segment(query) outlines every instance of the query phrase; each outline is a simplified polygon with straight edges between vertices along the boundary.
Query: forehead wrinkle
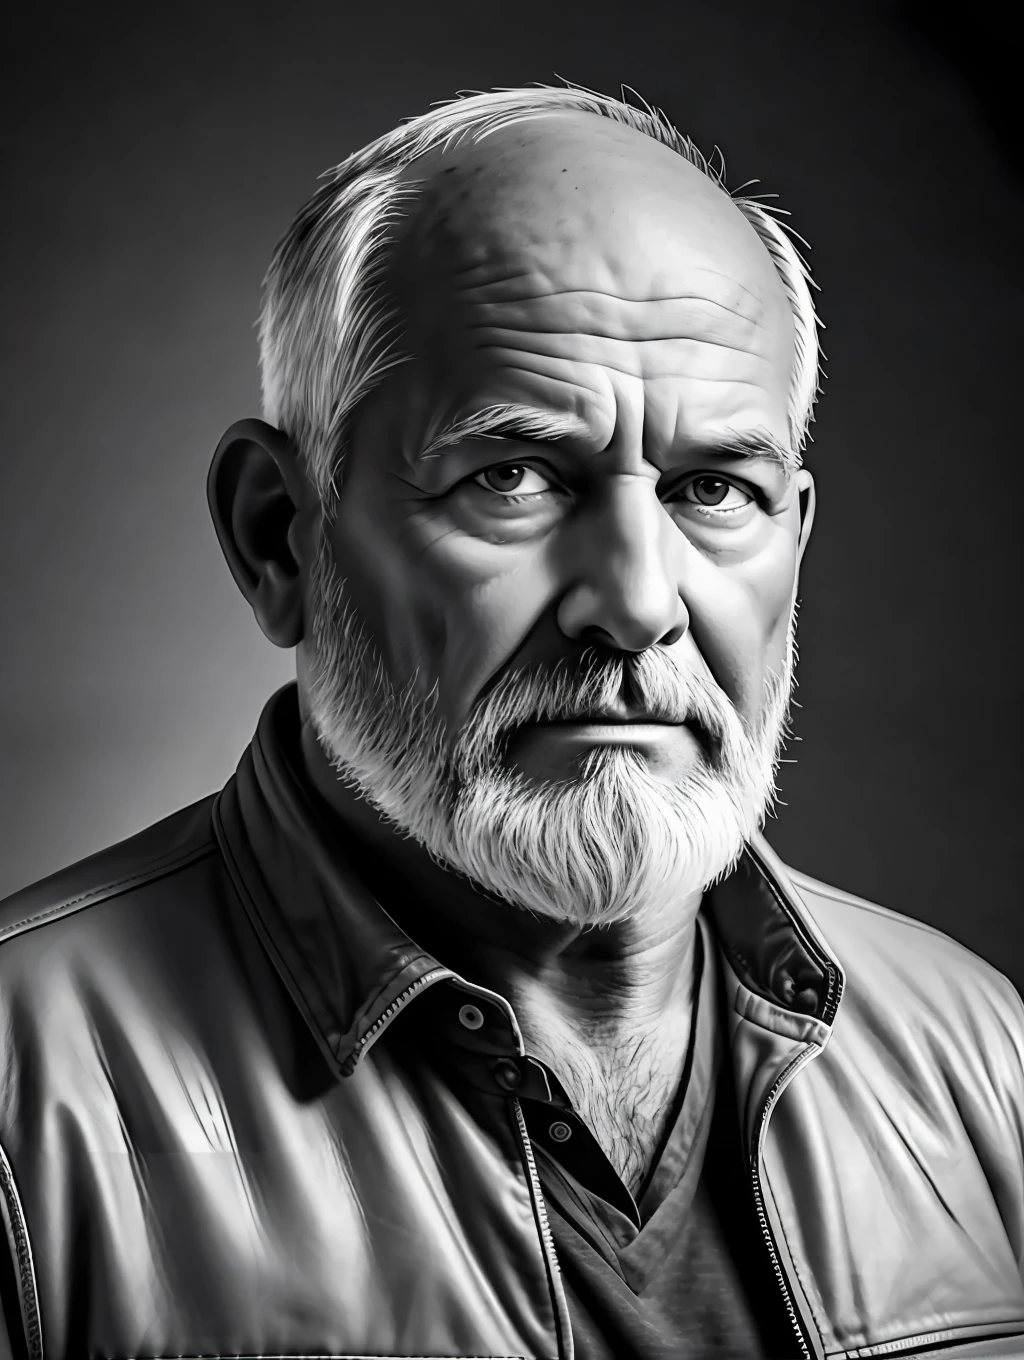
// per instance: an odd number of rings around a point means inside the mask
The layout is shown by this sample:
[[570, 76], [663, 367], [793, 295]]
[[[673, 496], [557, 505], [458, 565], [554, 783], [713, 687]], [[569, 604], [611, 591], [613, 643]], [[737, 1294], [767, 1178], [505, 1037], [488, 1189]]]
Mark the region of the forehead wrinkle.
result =
[[[505, 351], [510, 357], [510, 361], [503, 361], [510, 370], [519, 367], [522, 371], [546, 378], [555, 377], [544, 367], [530, 367], [524, 360], [534, 359], [588, 366], [608, 370], [624, 377], [649, 381], [679, 379], [695, 383], [730, 383], [763, 389], [762, 385], [752, 380], [729, 374], [719, 376], [689, 372], [677, 367], [660, 370], [648, 367], [646, 362], [641, 366], [626, 367], [613, 361], [610, 355], [595, 357], [584, 355], [567, 356], [559, 354], [520, 350], [495, 341], [478, 344], [473, 347], [477, 353], [492, 351]], [[771, 359], [737, 347], [721, 344], [717, 346], [771, 366]], [[654, 340], [654, 344], [687, 344], [700, 345], [707, 343], [703, 339], [678, 341], [674, 339], [670, 341]], [[593, 337], [603, 344], [632, 346], [635, 342]]]
[[[499, 268], [494, 261], [485, 261], [459, 268], [453, 265], [445, 270], [450, 280], [460, 279], [466, 275], [484, 275], [482, 282], [458, 284], [458, 290], [465, 292], [499, 290], [525, 279], [542, 279], [549, 276], [535, 262], [524, 269], [510, 269], [503, 265]], [[542, 292], [515, 294], [522, 301], [535, 296], [550, 296], [554, 298], [575, 292], [582, 295], [591, 292], [622, 302], [671, 302], [676, 298], [700, 295], [677, 292], [651, 292], [641, 295], [634, 293], [628, 295], [605, 288], [566, 287], [562, 288], [548, 288]], [[744, 292], [760, 307], [764, 307], [764, 296], [724, 271], [688, 262], [687, 267], [695, 273], [706, 273], [715, 279], [723, 279], [730, 290]]]
[[461, 331], [470, 347], [480, 347], [480, 337], [490, 331], [495, 336], [586, 336], [611, 342], [644, 343], [654, 341], [708, 344], [762, 357], [775, 348], [782, 335], [790, 320], [787, 306], [784, 318], [775, 316], [769, 303], [749, 304], [735, 288], [722, 288], [720, 297], [682, 285], [681, 289], [639, 297], [601, 287], [558, 286], [548, 272], [535, 269], [517, 276], [516, 286], [510, 286], [507, 273], [486, 283], [451, 287], [449, 307], [439, 316], [440, 329], [453, 338]]
[[730, 287], [738, 289], [752, 297], [760, 306], [764, 306], [764, 299], [762, 294], [748, 287], [732, 275], [710, 266], [694, 264], [690, 266], [695, 272], [704, 273], [726, 280]]
[[[772, 354], [773, 328], [727, 305], [701, 295], [672, 296], [668, 301], [642, 302], [609, 298], [603, 291], [566, 289], [534, 294], [513, 301], [487, 302], [466, 299], [466, 289], [456, 294], [434, 340], [460, 343], [471, 351], [535, 349], [538, 357], [605, 365], [625, 374], [633, 370], [637, 376], [668, 376], [664, 372], [652, 373], [649, 366], [654, 359], [650, 345], [716, 349], [773, 368], [778, 358]], [[631, 346], [638, 351], [630, 360], [626, 355]]]
[[[498, 326], [488, 321], [465, 326], [466, 331], [488, 330], [500, 334], [568, 337], [585, 335], [590, 338], [623, 344], [680, 343], [704, 344], [714, 347], [723, 348], [769, 363], [768, 357], [742, 346], [704, 336], [674, 332], [670, 334], [649, 336], [623, 336], [595, 330], [582, 331], [537, 327]], [[477, 347], [481, 349], [492, 347], [485, 344]]]
[[[701, 294], [672, 293], [620, 294], [609, 288], [576, 288], [554, 289], [543, 295], [557, 296], [567, 293], [595, 293], [618, 300], [637, 303], [667, 301], [689, 297], [706, 297]], [[739, 291], [750, 297], [762, 308], [766, 303], [763, 294], [741, 283], [734, 275], [687, 260], [685, 267], [688, 272], [707, 274], [714, 278], [725, 280], [728, 291]], [[539, 275], [543, 272], [535, 265], [530, 268], [509, 272], [504, 272], [476, 286], [482, 289]], [[488, 266], [478, 265], [462, 270], [452, 270], [450, 276], [455, 278], [458, 274], [476, 272]]]
[[[490, 302], [479, 299], [471, 299], [465, 304], [469, 307], [482, 307], [493, 310], [513, 308], [534, 302], [541, 304], [575, 298], [609, 300], [635, 310], [657, 306], [667, 311], [670, 304], [695, 303], [702, 307], [714, 308], [737, 320], [745, 326], [765, 330], [769, 329], [764, 323], [738, 309], [699, 294], [676, 294], [640, 299], [635, 299], [598, 290], [563, 289], [541, 294], [533, 294], [514, 299], [506, 299]], [[654, 338], [671, 339], [704, 338], [682, 335], [666, 335], [655, 337], [624, 335], [615, 338], [639, 340]], [[491, 322], [474, 322], [465, 327], [470, 330], [485, 328]], [[550, 328], [535, 326], [537, 333], [549, 333]], [[500, 327], [500, 329], [529, 329], [525, 327]], [[581, 310], [588, 310], [583, 300]], [[477, 290], [465, 290], [462, 294], [464, 299], [467, 292]], [[572, 330], [564, 330], [559, 333], [569, 334]], [[607, 334], [603, 332], [590, 332], [596, 334]]]
[[[510, 268], [506, 260], [487, 258], [464, 264], [450, 262], [447, 266], [448, 277], [456, 278], [471, 274], [484, 274], [485, 280], [480, 287], [494, 286], [536, 276], [542, 271], [534, 260], [522, 268]], [[694, 272], [725, 280], [728, 285], [745, 293], [760, 304], [764, 303], [763, 294], [741, 282], [732, 274], [707, 264], [701, 264], [692, 259], [687, 261], [687, 268]]]
[[[621, 225], [617, 236], [607, 220], [557, 223], [541, 232], [534, 221], [521, 221], [519, 235], [506, 223], [495, 220], [493, 213], [473, 229], [468, 223], [428, 231], [418, 250], [406, 253], [406, 264], [418, 272], [424, 265], [452, 287], [517, 291], [515, 284], [535, 278], [537, 289], [553, 294], [555, 281], [567, 285], [563, 291], [598, 291], [640, 302], [683, 293], [701, 277], [728, 295], [741, 294], [749, 298], [756, 309], [764, 309], [770, 296], [785, 303], [782, 286], [769, 254], [750, 229], [754, 250], [736, 255], [735, 242], [706, 239], [706, 228], [695, 222], [690, 235], [683, 223], [675, 229], [637, 223], [636, 232], [623, 239]], [[537, 214], [542, 217], [544, 204], [537, 204]], [[617, 290], [621, 283], [628, 285], [625, 294]]]
[[[428, 231], [434, 249], [405, 261], [412, 269], [403, 310], [413, 351], [436, 362], [441, 352], [478, 351], [489, 327], [497, 338], [542, 334], [568, 336], [582, 331], [603, 343], [648, 341], [700, 344], [764, 360], [791, 329], [790, 307], [779, 289], [760, 296], [732, 273], [749, 278], [750, 268], [722, 271], [704, 264], [699, 244], [689, 259], [677, 251], [666, 270], [661, 251], [642, 252], [636, 260], [585, 232], [577, 242], [557, 242], [552, 257], [547, 241], [510, 242], [492, 218], [476, 236], [448, 229]], [[767, 362], [785, 366], [788, 384], [792, 356], [779, 354]], [[611, 355], [613, 369], [627, 374], [630, 365]], [[775, 277], [772, 263], [758, 242], [763, 264]], [[708, 279], [709, 288], [694, 287], [695, 275]], [[679, 287], [666, 286], [668, 274], [677, 276]], [[539, 325], [515, 312], [538, 315]], [[580, 358], [603, 362], [594, 352]], [[649, 356], [637, 368], [646, 374]], [[755, 333], [765, 344], [753, 344]]]
[[[691, 301], [723, 309], [754, 324], [763, 325], [756, 318], [767, 310], [768, 304], [765, 298], [721, 271], [705, 270], [689, 265], [692, 272], [703, 272], [725, 281], [722, 291], [724, 299], [710, 296], [710, 291], [668, 290], [617, 292], [611, 281], [599, 286], [566, 285], [556, 287], [551, 270], [535, 266], [510, 273], [506, 268], [480, 281], [456, 283], [461, 276], [480, 273], [479, 268], [445, 271], [455, 296], [464, 300], [466, 305], [500, 306], [571, 299], [594, 299], [634, 307], [666, 305]], [[753, 305], [744, 307], [738, 294], [744, 294], [751, 299]]]

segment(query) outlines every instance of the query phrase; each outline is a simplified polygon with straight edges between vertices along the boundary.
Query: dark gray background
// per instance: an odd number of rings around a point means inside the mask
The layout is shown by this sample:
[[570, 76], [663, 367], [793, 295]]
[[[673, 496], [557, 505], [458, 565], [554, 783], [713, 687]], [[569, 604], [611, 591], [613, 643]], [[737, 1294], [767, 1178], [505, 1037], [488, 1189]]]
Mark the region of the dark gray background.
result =
[[264, 643], [224, 569], [207, 519], [203, 481], [214, 442], [232, 418], [259, 412], [255, 323], [260, 280], [275, 241], [322, 171], [402, 118], [462, 89], [566, 77], [608, 91], [632, 84], [707, 150], [722, 145], [733, 185], [758, 175], [812, 244], [830, 372], [809, 458], [821, 491], [817, 532], [805, 565], [798, 731], [771, 840], [802, 869], [947, 929], [1024, 983], [1019, 877], [1018, 465], [1021, 191], [1019, 154], [1006, 134], [1011, 42], [976, 6], [958, 31], [939, 29], [939, 6], [746, 0], [639, 0], [614, 7], [561, 3], [291, 3], [39, 8], [8, 20], [4, 79], [6, 163], [2, 274], [6, 283], [0, 565], [0, 753], [2, 760], [0, 891], [15, 889], [217, 787], [231, 771], [267, 695], [291, 675], [291, 658]]

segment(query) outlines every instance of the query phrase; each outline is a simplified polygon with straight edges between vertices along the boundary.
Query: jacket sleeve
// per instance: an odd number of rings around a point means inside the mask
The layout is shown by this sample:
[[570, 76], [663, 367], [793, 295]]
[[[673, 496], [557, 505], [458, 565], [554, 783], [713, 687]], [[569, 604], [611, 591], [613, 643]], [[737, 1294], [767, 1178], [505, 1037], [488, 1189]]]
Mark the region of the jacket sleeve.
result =
[[[999, 1037], [983, 1053], [990, 1094], [993, 1129], [999, 1129], [1001, 1147], [987, 1146], [986, 1169], [991, 1177], [1009, 1239], [1015, 1252], [1021, 1276], [1024, 1281], [1024, 1004], [1014, 985], [1002, 975], [992, 970], [992, 989], [986, 999], [996, 1022], [995, 1033]], [[992, 1033], [993, 1029], [986, 1025], [986, 1031]]]

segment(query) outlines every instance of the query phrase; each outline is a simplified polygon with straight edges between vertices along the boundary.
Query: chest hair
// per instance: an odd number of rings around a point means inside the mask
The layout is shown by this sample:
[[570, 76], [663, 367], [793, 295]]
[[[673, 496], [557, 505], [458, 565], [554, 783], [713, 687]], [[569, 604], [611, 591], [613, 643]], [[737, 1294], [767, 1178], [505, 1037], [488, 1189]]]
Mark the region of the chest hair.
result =
[[578, 1115], [583, 1119], [627, 1188], [634, 1194], [642, 1184], [669, 1121], [682, 1074], [689, 1036], [689, 1024], [663, 1027], [638, 1037], [626, 1036], [595, 1046], [566, 1035], [543, 1056], [562, 1081]]

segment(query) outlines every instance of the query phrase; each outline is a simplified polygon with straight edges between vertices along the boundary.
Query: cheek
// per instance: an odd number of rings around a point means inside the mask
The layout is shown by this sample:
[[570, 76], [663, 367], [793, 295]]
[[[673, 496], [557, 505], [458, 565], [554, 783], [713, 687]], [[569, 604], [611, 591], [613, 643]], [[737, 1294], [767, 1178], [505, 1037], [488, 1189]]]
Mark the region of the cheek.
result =
[[339, 571], [348, 581], [347, 590], [373, 637], [389, 677], [398, 689], [413, 683], [417, 693], [424, 697], [437, 687], [439, 713], [452, 730], [463, 724], [485, 683], [508, 663], [543, 610], [553, 588], [541, 553], [524, 545], [513, 548], [485, 543], [429, 516], [408, 516], [398, 536], [373, 523], [370, 506], [354, 502], [348, 511], [340, 514], [334, 538]]
[[776, 579], [763, 582], [763, 589], [758, 600], [758, 605], [764, 633], [764, 664], [778, 672], [785, 656], [787, 638], [793, 608], [796, 569], [795, 556], [787, 565], [787, 570], [780, 571]]
[[415, 589], [415, 573], [405, 555], [387, 537], [355, 497], [343, 495], [332, 534], [332, 548], [344, 598], [351, 603], [368, 635], [389, 679], [398, 691], [405, 689], [417, 674], [431, 676], [436, 669], [434, 658], [443, 650], [445, 640], [435, 613], [422, 608]]
[[703, 580], [695, 583], [688, 600], [693, 638], [716, 680], [742, 716], [752, 721], [760, 712], [769, 668], [779, 674], [784, 657], [795, 575], [795, 544], [790, 535], [779, 534], [756, 558], [724, 568], [704, 562]]
[[438, 659], [439, 700], [444, 717], [455, 729], [464, 723], [486, 684], [508, 666], [551, 601], [553, 585], [540, 553], [523, 550], [515, 553], [513, 562], [507, 549], [503, 550], [500, 563], [491, 561], [489, 571], [481, 571], [481, 562], [471, 571], [466, 559], [478, 557], [482, 545], [469, 541], [464, 544], [450, 543], [444, 569], [432, 582], [436, 590], [436, 607], [443, 622], [446, 644]]

